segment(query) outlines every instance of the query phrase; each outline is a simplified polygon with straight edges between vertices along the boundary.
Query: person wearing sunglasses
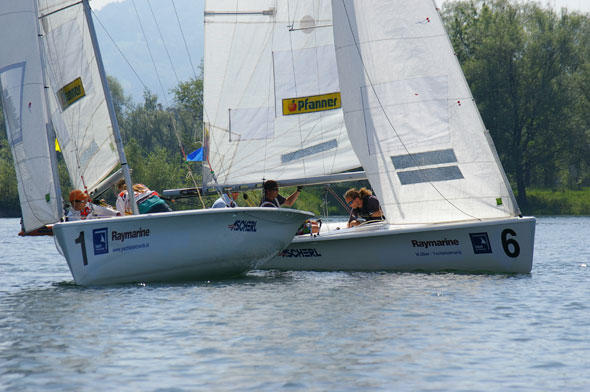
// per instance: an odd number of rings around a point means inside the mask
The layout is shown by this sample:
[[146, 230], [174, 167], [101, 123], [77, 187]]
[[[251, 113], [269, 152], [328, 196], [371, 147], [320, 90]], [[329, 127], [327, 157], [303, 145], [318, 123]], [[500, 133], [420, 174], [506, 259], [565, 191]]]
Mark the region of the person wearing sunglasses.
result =
[[344, 199], [351, 211], [348, 223], [348, 227], [358, 226], [362, 223], [374, 222], [384, 220], [385, 218], [381, 210], [379, 200], [373, 195], [371, 191], [365, 188], [358, 190], [354, 188], [350, 188], [344, 195]]
[[75, 189], [70, 192], [69, 199], [71, 205], [66, 216], [67, 221], [90, 219], [106, 218], [116, 216], [120, 216], [120, 214], [114, 209], [98, 205], [91, 203], [87, 194], [81, 190]]
[[268, 180], [263, 183], [264, 195], [259, 207], [273, 207], [278, 208], [284, 205], [284, 206], [291, 207], [295, 202], [299, 196], [302, 190], [302, 186], [298, 186], [295, 192], [289, 196], [290, 197], [285, 198], [279, 194], [279, 186], [277, 182], [273, 180]]

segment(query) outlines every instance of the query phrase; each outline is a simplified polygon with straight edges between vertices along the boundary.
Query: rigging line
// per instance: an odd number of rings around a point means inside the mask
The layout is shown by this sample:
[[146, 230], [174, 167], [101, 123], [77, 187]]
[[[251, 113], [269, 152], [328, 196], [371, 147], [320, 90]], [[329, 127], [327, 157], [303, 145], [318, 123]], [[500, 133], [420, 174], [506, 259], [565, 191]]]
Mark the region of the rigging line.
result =
[[[193, 80], [197, 82], [198, 78], [193, 61], [192, 60], [184, 32], [181, 25], [176, 6], [175, 5], [174, 0], [171, 0], [177, 22], [185, 48], [193, 74]], [[209, 117], [205, 108], [203, 95], [201, 93], [201, 97], [197, 99], [201, 105], [203, 113], [202, 117], [202, 121], [204, 124], [205, 120], [210, 123]], [[204, 88], [204, 82], [203, 85]]]
[[163, 37], [162, 32], [159, 25], [152, 8], [150, 0], [146, 0], [147, 3], [151, 14], [159, 34], [161, 40], [169, 61], [177, 82], [178, 85], [180, 82], [179, 78], [173, 63], [167, 46]]
[[332, 189], [330, 185], [328, 183], [327, 190], [327, 191], [331, 193], [332, 195], [341, 206], [346, 210], [349, 215], [352, 209], [343, 199], [340, 195], [336, 194], [336, 192]]
[[148, 86], [146, 84], [139, 75], [121, 49], [117, 44], [97, 15], [94, 11], [92, 11], [94, 19], [98, 21], [99, 24], [102, 28], [119, 53], [128, 65], [139, 81], [145, 90], [149, 90]]
[[189, 60], [193, 73], [193, 77], [197, 80], [197, 76], [190, 52], [188, 48], [188, 45], [182, 28], [178, 14], [177, 9], [175, 5], [174, 0], [171, 0], [176, 18], [181, 34], [184, 44]]
[[157, 78], [161, 89], [163, 94], [164, 100], [166, 101], [166, 105], [169, 106], [166, 91], [164, 88], [161, 78], [159, 73], [152, 53], [151, 48], [147, 39], [147, 36], [143, 27], [136, 5], [135, 0], [131, 0], [131, 2], [135, 11], [139, 26], [146, 44], [147, 50], [153, 66]]
[[[352, 25], [346, 4], [346, 0], [342, 0], [342, 5], [345, 12], [349, 28], [357, 51], [359, 56], [359, 59], [366, 77], [381, 109], [390, 127], [393, 131], [408, 155], [413, 159], [415, 163], [419, 163], [412, 153], [410, 153], [406, 145], [397, 131], [387, 113], [376, 90], [372, 80], [365, 65], [360, 48], [353, 30]], [[462, 213], [477, 220], [481, 220], [481, 219], [464, 211], [443, 195], [441, 191], [434, 185], [432, 181], [427, 181], [430, 186], [446, 201], [457, 210]]]
[[198, 196], [204, 210], [206, 208], [205, 204], [201, 196], [201, 193], [198, 186], [189, 163], [188, 164], [187, 159], [182, 143], [178, 130], [177, 131], [175, 116], [178, 116], [177, 110], [173, 109], [170, 114], [171, 123], [179, 146], [182, 154], [184, 163], [187, 167], [188, 171], [188, 175], [192, 181], [194, 186], [197, 191]]

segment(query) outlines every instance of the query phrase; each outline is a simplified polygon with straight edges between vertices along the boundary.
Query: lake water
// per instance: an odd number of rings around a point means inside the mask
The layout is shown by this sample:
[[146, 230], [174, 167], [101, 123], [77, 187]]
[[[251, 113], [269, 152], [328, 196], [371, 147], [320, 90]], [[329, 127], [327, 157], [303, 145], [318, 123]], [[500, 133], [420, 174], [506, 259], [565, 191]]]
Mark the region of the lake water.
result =
[[0, 219], [0, 391], [198, 391], [590, 391], [590, 245], [590, 217], [546, 217], [538, 219], [533, 270], [530, 275], [507, 276], [495, 275], [300, 272], [294, 273], [254, 272], [235, 280], [178, 284], [139, 284], [89, 289], [74, 285], [65, 260], [58, 254], [51, 238], [20, 238], [18, 219]]

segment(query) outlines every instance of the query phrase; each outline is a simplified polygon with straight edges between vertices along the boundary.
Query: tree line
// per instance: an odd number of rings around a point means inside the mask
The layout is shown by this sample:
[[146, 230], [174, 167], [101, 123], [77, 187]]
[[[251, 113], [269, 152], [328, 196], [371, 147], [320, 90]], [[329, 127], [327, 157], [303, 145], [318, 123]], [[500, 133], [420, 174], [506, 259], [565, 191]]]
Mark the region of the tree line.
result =
[[[564, 12], [541, 8], [535, 3], [520, 4], [507, 0], [464, 0], [447, 3], [442, 11], [444, 23], [484, 121], [493, 139], [501, 161], [523, 212], [533, 213], [536, 205], [530, 206], [530, 189], [577, 190], [590, 187], [590, 17], [584, 14]], [[194, 172], [197, 184], [200, 180], [201, 164], [185, 163], [182, 151], [188, 153], [201, 146], [202, 112], [202, 78], [192, 79], [181, 83], [173, 89], [174, 103], [168, 107], [163, 106], [155, 95], [146, 90], [142, 103], [134, 103], [114, 78], [108, 78], [129, 164], [133, 169], [134, 181], [144, 183], [157, 190], [195, 185], [187, 173]], [[19, 216], [18, 196], [11, 153], [7, 142], [3, 115], [0, 110], [0, 215]], [[322, 187], [305, 191], [296, 207], [318, 212], [325, 195]], [[59, 169], [64, 195], [71, 189], [64, 165], [60, 160]], [[198, 207], [193, 200], [177, 208]], [[332, 200], [332, 212], [338, 212], [337, 204]], [[346, 185], [338, 185], [337, 194]]]

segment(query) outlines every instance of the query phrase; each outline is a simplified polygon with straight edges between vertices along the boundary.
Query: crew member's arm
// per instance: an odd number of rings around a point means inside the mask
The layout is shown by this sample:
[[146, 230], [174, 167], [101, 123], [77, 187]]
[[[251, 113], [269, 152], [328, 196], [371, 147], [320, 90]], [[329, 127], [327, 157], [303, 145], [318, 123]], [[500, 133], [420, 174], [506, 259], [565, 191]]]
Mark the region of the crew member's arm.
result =
[[286, 199], [284, 203], [282, 204], [285, 206], [290, 207], [294, 204], [301, 192], [302, 187], [300, 186], [298, 186], [296, 191], [288, 197]]

